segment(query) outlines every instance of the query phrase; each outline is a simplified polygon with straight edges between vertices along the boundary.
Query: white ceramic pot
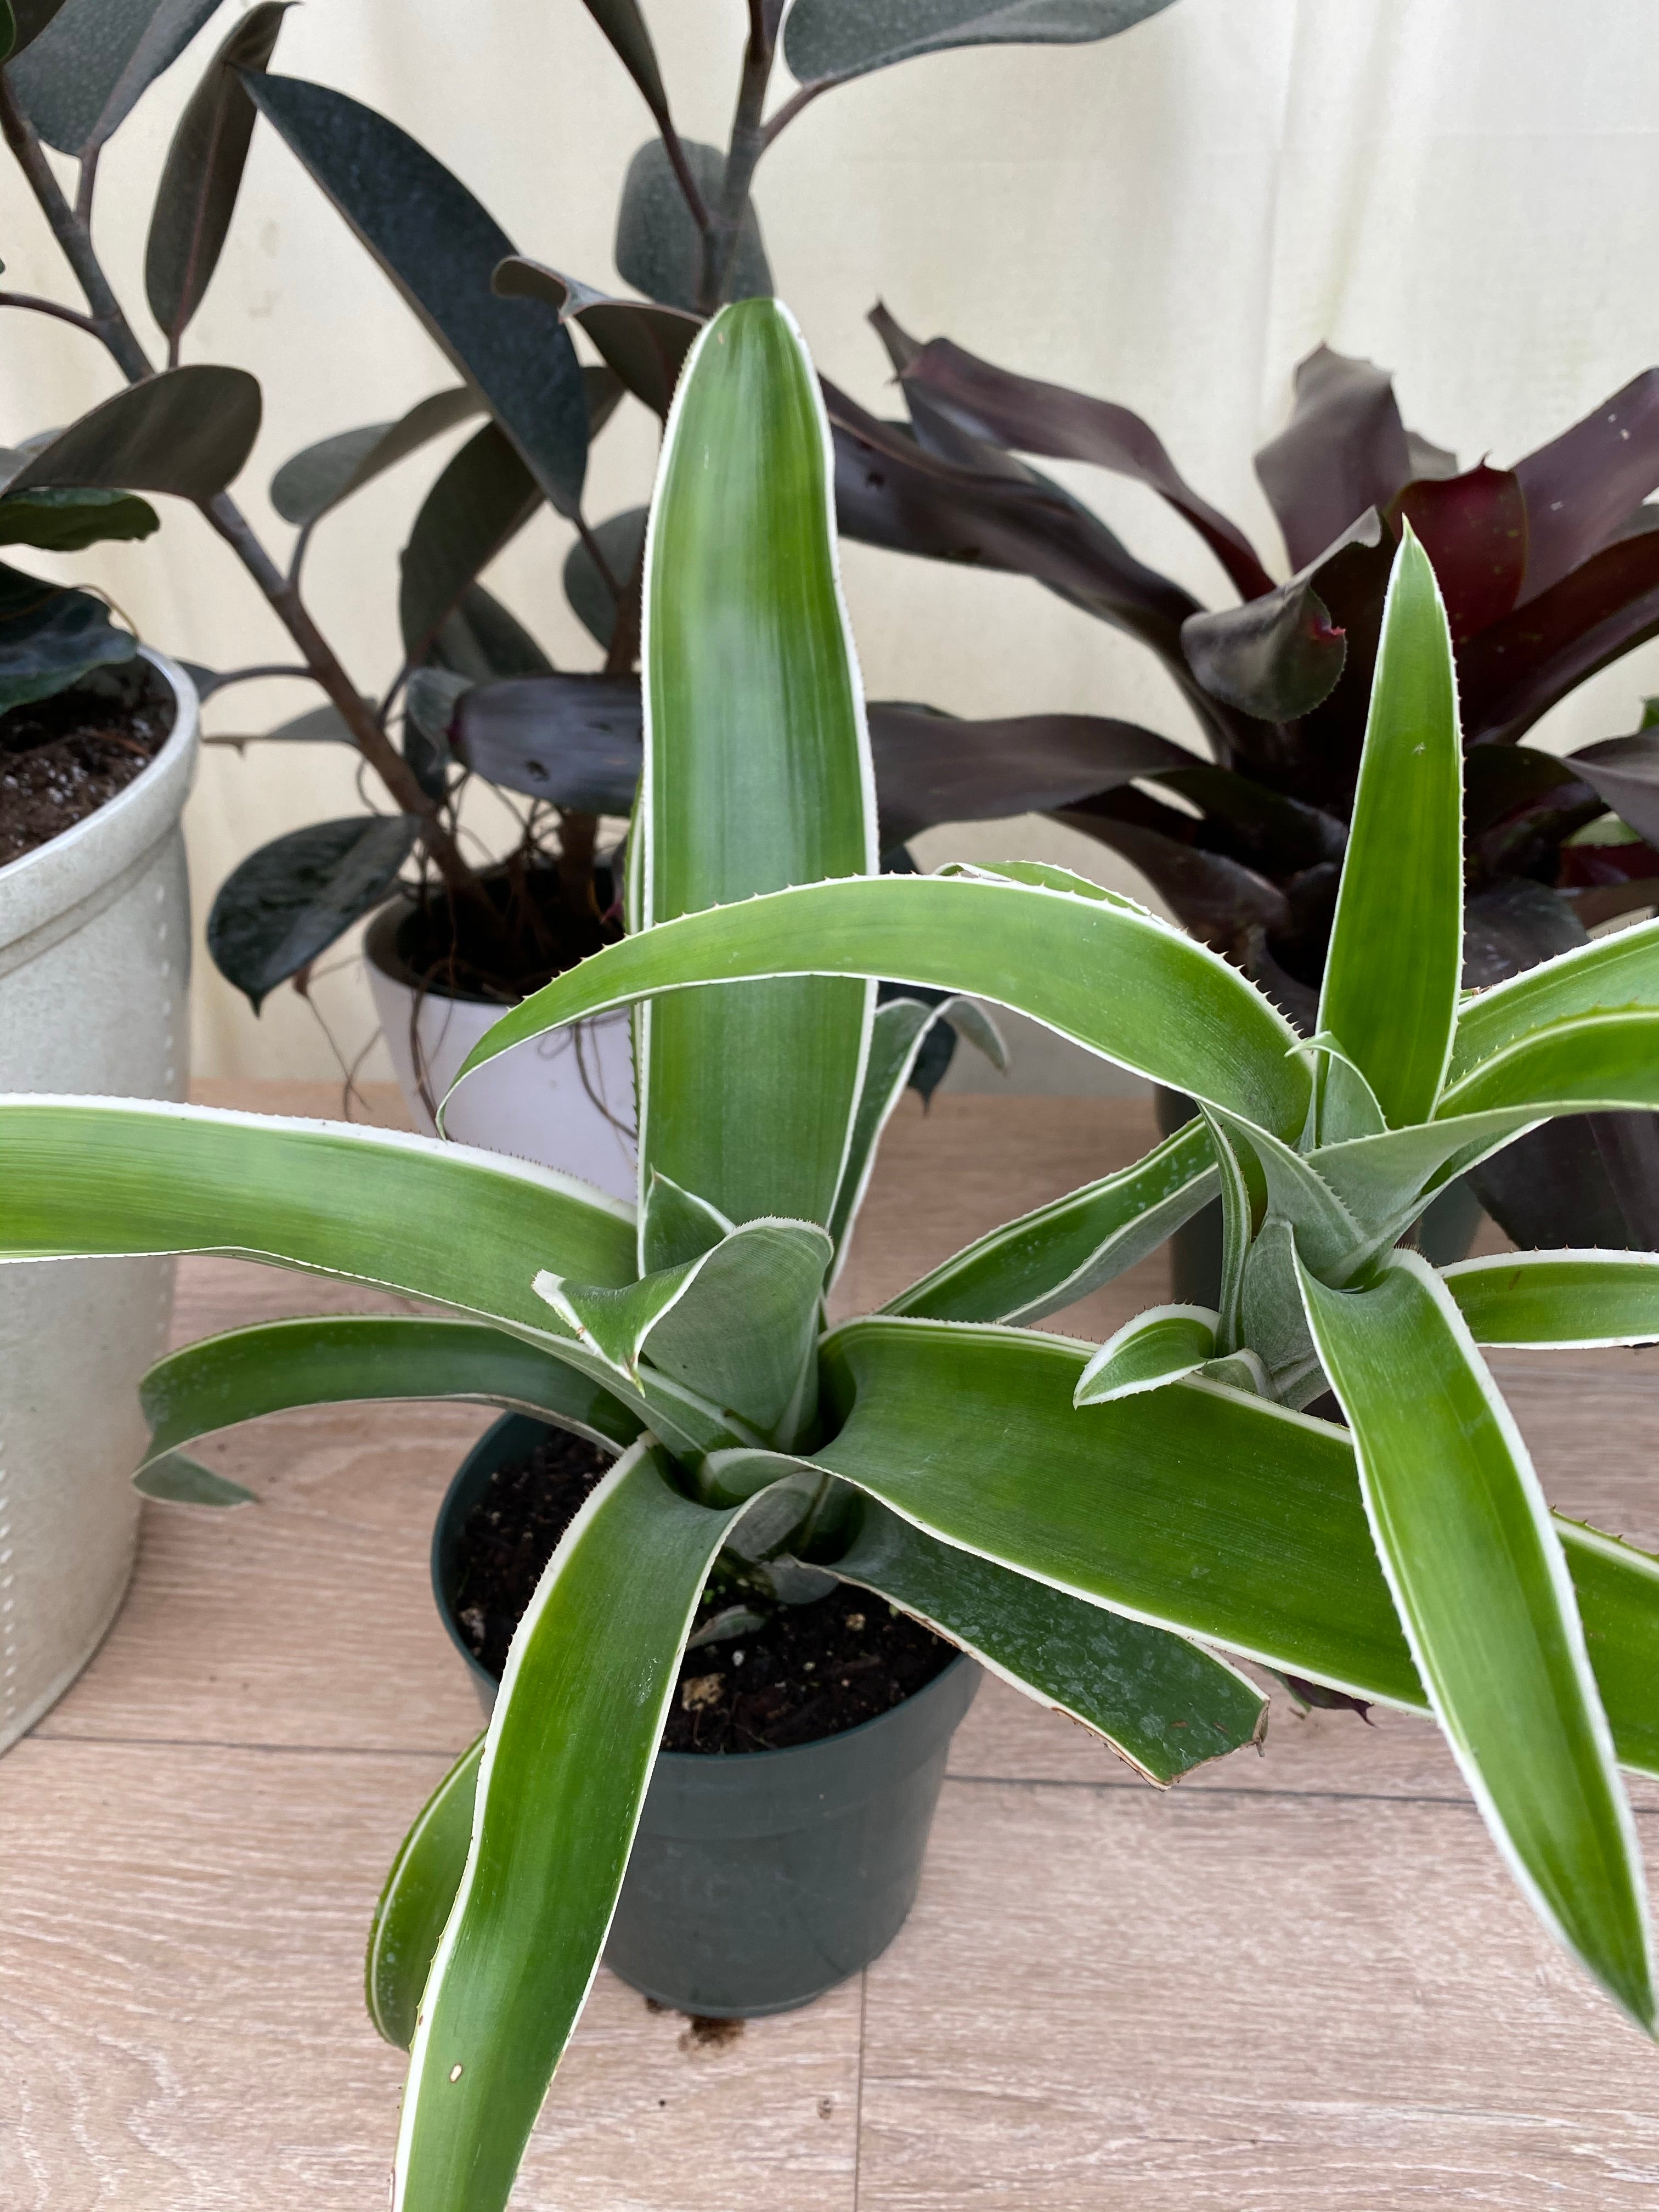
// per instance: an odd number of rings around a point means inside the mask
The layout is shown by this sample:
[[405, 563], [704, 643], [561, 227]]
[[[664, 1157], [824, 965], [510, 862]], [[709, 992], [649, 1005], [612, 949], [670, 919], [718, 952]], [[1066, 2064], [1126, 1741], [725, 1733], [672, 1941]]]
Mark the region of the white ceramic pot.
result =
[[[0, 1749], [12, 1742], [57, 1700], [92, 1656], [124, 1596], [134, 1556], [139, 1501], [130, 1480], [146, 1439], [137, 1385], [166, 1341], [173, 1278], [171, 1261], [61, 1261], [0, 1267]], [[137, 780], [82, 823], [0, 869], [0, 1091], [183, 1097], [188, 1075], [189, 901], [180, 816], [193, 775], [198, 741], [198, 700], [189, 679], [171, 661], [147, 653], [176, 693], [177, 722], [162, 750]]]
[[[631, 1022], [626, 1011], [559, 1030], [493, 1062], [469, 1079], [445, 1116], [447, 1133], [456, 1140], [517, 1157], [578, 1176], [609, 1194], [632, 1200], [636, 1186]], [[416, 1127], [435, 1134], [433, 1115], [468, 1053], [506, 1010], [500, 1005], [420, 990], [397, 953], [397, 933], [408, 909], [394, 906], [383, 910], [365, 934], [364, 949], [372, 994], [399, 1085]]]

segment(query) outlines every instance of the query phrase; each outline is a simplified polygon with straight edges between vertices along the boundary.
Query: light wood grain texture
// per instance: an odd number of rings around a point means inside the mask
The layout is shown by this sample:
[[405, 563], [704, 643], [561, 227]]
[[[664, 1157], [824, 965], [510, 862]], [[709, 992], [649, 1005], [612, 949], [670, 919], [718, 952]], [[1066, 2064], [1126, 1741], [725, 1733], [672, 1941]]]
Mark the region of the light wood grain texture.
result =
[[[444, 1763], [434, 1758], [27, 1741], [6, 1761], [0, 1794], [0, 2203], [7, 2212], [366, 2212], [384, 2203], [404, 2063], [372, 2031], [361, 2000], [362, 1943], [386, 1863]], [[524, 2212], [621, 2206], [647, 2212], [767, 2212], [781, 2203], [839, 2212], [852, 2205], [860, 1994], [856, 1983], [805, 2013], [748, 2025], [734, 2043], [711, 2048], [604, 1973], [543, 2117], [514, 2204]]]
[[[1510, 1887], [1433, 1728], [1403, 1714], [1296, 1716], [1279, 1698], [1266, 1746], [1153, 1794], [1074, 1727], [989, 1683], [958, 1735], [916, 1915], [862, 1984], [713, 2047], [603, 1974], [538, 2133], [515, 2203], [524, 2212], [1384, 2212], [1450, 2205], [1577, 2212], [1659, 2204], [1659, 2062], [1550, 1948]], [[426, 1560], [435, 1504], [487, 1413], [416, 1406], [295, 1413], [211, 1440], [203, 1455], [258, 1492], [259, 1505], [228, 1514], [147, 1506], [134, 1591], [93, 1668], [0, 1771], [0, 2212], [359, 2212], [383, 2203], [402, 2063], [376, 2041], [361, 2007], [361, 1944], [386, 1863], [424, 1791], [478, 1725], [476, 1701], [432, 1608]], [[895, 1116], [840, 1305], [874, 1304], [985, 1228], [1133, 1158], [1154, 1136], [1145, 1101], [963, 1096]], [[1659, 1359], [1616, 1353], [1497, 1361], [1554, 1503], [1644, 1540], [1659, 1541]], [[175, 1340], [285, 1312], [398, 1308], [358, 1287], [207, 1258], [181, 1265]], [[1158, 1257], [1055, 1324], [1097, 1339], [1167, 1288]], [[216, 1085], [216, 1103], [337, 1116], [338, 1092], [287, 1085], [253, 1092]], [[377, 1120], [400, 1118], [389, 1090], [368, 1102]]]
[[1504, 2207], [1506, 2212], [1636, 2212], [1659, 2191], [1659, 2060], [1547, 1942], [1498, 1867], [1472, 1808], [1458, 1805], [1224, 1798], [957, 1783], [945, 1789], [921, 1901], [906, 1930], [866, 1978], [860, 2204], [893, 2212], [1402, 2212], [1419, 2207]]

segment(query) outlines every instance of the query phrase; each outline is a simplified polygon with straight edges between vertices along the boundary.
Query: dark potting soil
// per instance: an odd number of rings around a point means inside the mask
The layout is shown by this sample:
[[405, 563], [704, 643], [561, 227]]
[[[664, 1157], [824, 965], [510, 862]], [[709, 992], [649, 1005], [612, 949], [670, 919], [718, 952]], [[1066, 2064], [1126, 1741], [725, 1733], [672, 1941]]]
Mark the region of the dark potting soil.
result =
[[171, 732], [176, 710], [171, 690], [149, 662], [136, 661], [118, 672], [109, 671], [49, 698], [13, 708], [0, 715], [0, 866], [19, 858], [86, 818], [137, 778], [161, 749]]
[[621, 918], [601, 902], [611, 900], [610, 871], [602, 866], [594, 872], [591, 898], [574, 907], [565, 900], [554, 867], [509, 865], [483, 878], [483, 901], [459, 902], [435, 893], [405, 915], [396, 932], [396, 960], [407, 983], [450, 996], [514, 1004], [622, 935]]
[[[957, 1647], [877, 1597], [846, 1584], [807, 1606], [785, 1606], [733, 1585], [712, 1583], [702, 1599], [693, 1632], [738, 1605], [767, 1616], [764, 1626], [686, 1650], [663, 1738], [665, 1750], [732, 1753], [788, 1747], [836, 1735], [878, 1716], [926, 1686], [957, 1655]], [[500, 1680], [514, 1632], [564, 1529], [611, 1463], [608, 1455], [583, 1440], [556, 1431], [526, 1458], [500, 1468], [461, 1529], [456, 1617], [463, 1636], [485, 1670]]]

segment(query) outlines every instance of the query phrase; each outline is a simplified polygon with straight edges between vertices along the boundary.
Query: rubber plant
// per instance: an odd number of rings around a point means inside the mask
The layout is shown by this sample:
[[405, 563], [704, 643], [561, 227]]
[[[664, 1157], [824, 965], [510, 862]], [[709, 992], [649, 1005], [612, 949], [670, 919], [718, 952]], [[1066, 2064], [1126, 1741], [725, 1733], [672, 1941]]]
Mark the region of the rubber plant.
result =
[[[289, 677], [312, 688], [315, 702], [270, 728], [215, 735], [209, 743], [351, 745], [376, 781], [362, 811], [289, 831], [249, 855], [221, 888], [207, 926], [215, 963], [254, 1006], [286, 980], [305, 989], [314, 962], [365, 917], [409, 889], [436, 917], [420, 963], [439, 987], [507, 1000], [621, 927], [610, 855], [597, 849], [600, 817], [629, 814], [640, 767], [637, 663], [643, 506], [589, 525], [583, 492], [591, 443], [629, 396], [660, 417], [700, 320], [723, 301], [773, 289], [750, 189], [759, 161], [799, 112], [825, 92], [913, 58], [957, 47], [1101, 41], [1161, 11], [1171, 0], [1083, 0], [1038, 13], [989, 0], [796, 0], [782, 37], [783, 0], [751, 0], [727, 148], [683, 139], [647, 27], [635, 0], [587, 0], [588, 11], [647, 106], [655, 131], [630, 161], [617, 212], [616, 263], [644, 297], [619, 300], [526, 258], [460, 178], [387, 118], [340, 91], [270, 70], [287, 0], [257, 0], [213, 53], [173, 135], [150, 210], [142, 282], [165, 365], [126, 312], [93, 240], [94, 197], [101, 150], [149, 88], [218, 11], [209, 0], [0, 0], [0, 129], [84, 296], [86, 306], [0, 291], [0, 305], [66, 320], [102, 344], [128, 386], [57, 437], [0, 457], [0, 535], [56, 501], [54, 546], [155, 526], [137, 492], [160, 491], [193, 502], [237, 557], [294, 646], [289, 661], [191, 672], [204, 697], [256, 678]], [[226, 246], [259, 118], [283, 139], [415, 313], [459, 378], [391, 420], [337, 430], [293, 454], [274, 474], [270, 501], [293, 537], [278, 558], [229, 494], [260, 424], [259, 385], [242, 369], [179, 360]], [[305, 590], [313, 533], [366, 485], [463, 426], [471, 433], [435, 473], [388, 584], [396, 594], [401, 658], [373, 692], [346, 668]], [[571, 529], [566, 592], [605, 657], [598, 671], [556, 670], [539, 641], [478, 581], [490, 562], [547, 507]], [[9, 653], [62, 669], [73, 621], [84, 667], [121, 637], [60, 593], [15, 647], [13, 601], [33, 618], [45, 588], [0, 571], [0, 704]], [[520, 830], [496, 866], [475, 866], [459, 833], [466, 786], [477, 775], [507, 794]], [[792, 94], [764, 114], [780, 51], [798, 80]], [[72, 201], [45, 155], [47, 146], [79, 163]], [[953, 1033], [936, 1024], [922, 1062], [936, 1079]], [[900, 729], [892, 775], [914, 783]]]
[[[1587, 940], [1592, 928], [1659, 900], [1659, 733], [1650, 726], [1558, 757], [1525, 741], [1541, 718], [1588, 678], [1659, 630], [1659, 369], [1647, 369], [1569, 428], [1507, 468], [1472, 467], [1405, 427], [1387, 373], [1322, 347], [1297, 367], [1291, 422], [1255, 458], [1295, 573], [1278, 582], [1241, 528], [1188, 485], [1152, 427], [1124, 406], [997, 366], [941, 337], [920, 344], [881, 307], [873, 315], [909, 410], [903, 426], [869, 419], [842, 432], [842, 529], [910, 554], [971, 561], [1027, 574], [1148, 645], [1181, 687], [1210, 757], [1137, 726], [1083, 716], [1024, 716], [998, 726], [915, 714], [915, 742], [952, 750], [960, 817], [1041, 808], [1121, 853], [1194, 932], [1244, 966], [1305, 1030], [1314, 1023], [1362, 749], [1382, 605], [1396, 546], [1408, 521], [1431, 554], [1445, 596], [1463, 702], [1467, 890], [1465, 981], [1487, 984]], [[1482, 1200], [1519, 1243], [1659, 1244], [1659, 1127], [1650, 1115], [1590, 1115], [1541, 1130], [1472, 1177]], [[1024, 456], [1082, 461], [1152, 488], [1194, 529], [1239, 600], [1216, 611], [1149, 567]]]
[[[1043, 867], [880, 878], [859, 676], [836, 583], [829, 429], [805, 349], [785, 309], [757, 300], [724, 308], [696, 344], [669, 419], [645, 562], [646, 767], [629, 887], [630, 933], [502, 1018], [475, 1063], [601, 1006], [636, 1006], [641, 1185], [636, 1210], [514, 1160], [367, 1128], [74, 1098], [0, 1101], [0, 1253], [11, 1259], [212, 1249], [380, 1284], [448, 1310], [448, 1316], [321, 1316], [239, 1331], [173, 1354], [149, 1378], [152, 1488], [224, 1495], [186, 1452], [215, 1429], [299, 1403], [447, 1397], [521, 1408], [601, 1440], [620, 1455], [560, 1543], [515, 1637], [489, 1728], [418, 1816], [393, 1869], [370, 1942], [371, 2010], [412, 2052], [394, 2173], [402, 2212], [499, 2209], [599, 1960], [691, 1619], [720, 1554], [851, 1580], [927, 1620], [1039, 1701], [1075, 1715], [1158, 1784], [1259, 1735], [1265, 1704], [1234, 1657], [1439, 1717], [1504, 1853], [1547, 1924], [1645, 2031], [1656, 2008], [1638, 1852], [1618, 1766], [1659, 1773], [1659, 1561], [1552, 1516], [1476, 1345], [1659, 1339], [1659, 1255], [1544, 1255], [1433, 1274], [1401, 1241], [1438, 1181], [1554, 1112], [1650, 1098], [1659, 1081], [1659, 932], [1650, 924], [1461, 1001], [1458, 736], [1445, 628], [1428, 562], [1407, 536], [1392, 589], [1320, 1036], [1304, 1041], [1262, 992], [1218, 956], [1127, 900]], [[1014, 1005], [1123, 1066], [1188, 1089], [1205, 1116], [1140, 1161], [977, 1242], [877, 1313], [825, 1329], [823, 1305], [927, 1007], [875, 998], [884, 974]], [[1219, 1187], [1230, 1223], [1229, 1289], [1221, 1310], [1153, 1312], [1101, 1348], [1032, 1328], [1151, 1249]], [[1328, 1376], [1352, 1426], [1299, 1412]]]

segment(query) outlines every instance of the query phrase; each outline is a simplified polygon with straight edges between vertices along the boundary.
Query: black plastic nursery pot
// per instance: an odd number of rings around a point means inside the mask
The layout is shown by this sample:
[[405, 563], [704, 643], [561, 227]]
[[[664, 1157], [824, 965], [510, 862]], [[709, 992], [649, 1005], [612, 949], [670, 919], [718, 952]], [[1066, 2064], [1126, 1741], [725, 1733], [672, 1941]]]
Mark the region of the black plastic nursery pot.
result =
[[[914, 1903], [951, 1736], [973, 1701], [981, 1670], [964, 1655], [897, 1707], [842, 1734], [786, 1749], [720, 1754], [659, 1752], [605, 1954], [608, 1966], [652, 2000], [708, 2018], [755, 2016], [801, 2007], [862, 1969], [894, 1940]], [[447, 1493], [434, 1530], [431, 1558], [434, 1595], [447, 1632], [469, 1667], [486, 1711], [498, 1686], [468, 1648], [455, 1620], [460, 1532], [496, 1468], [527, 1455], [548, 1430], [532, 1417], [509, 1415], [494, 1424], [463, 1463]]]

